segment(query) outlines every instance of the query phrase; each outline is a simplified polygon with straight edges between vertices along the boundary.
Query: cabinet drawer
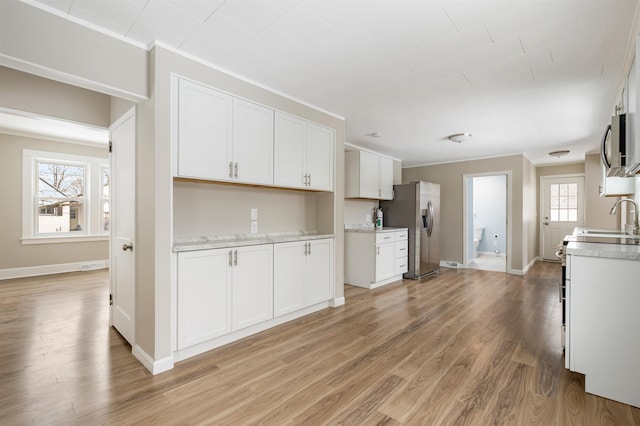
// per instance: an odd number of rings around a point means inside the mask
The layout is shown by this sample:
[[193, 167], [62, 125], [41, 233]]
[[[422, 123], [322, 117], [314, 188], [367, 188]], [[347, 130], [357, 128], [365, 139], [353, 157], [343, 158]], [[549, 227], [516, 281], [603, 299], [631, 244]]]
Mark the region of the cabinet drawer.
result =
[[405, 241], [396, 241], [395, 246], [395, 257], [397, 258], [401, 258], [401, 257], [406, 259], [408, 255], [408, 241], [404, 240]]
[[399, 231], [395, 233], [396, 237], [396, 241], [407, 240], [408, 238], [408, 231], [406, 230], [404, 231]]
[[397, 258], [395, 261], [395, 271], [394, 269], [395, 274], [399, 274], [406, 273], [408, 270], [408, 259], [409, 258], [406, 257], [402, 258]]
[[395, 233], [393, 232], [382, 232], [380, 233], [376, 233], [376, 242], [377, 244], [382, 243], [394, 242], [395, 240]]

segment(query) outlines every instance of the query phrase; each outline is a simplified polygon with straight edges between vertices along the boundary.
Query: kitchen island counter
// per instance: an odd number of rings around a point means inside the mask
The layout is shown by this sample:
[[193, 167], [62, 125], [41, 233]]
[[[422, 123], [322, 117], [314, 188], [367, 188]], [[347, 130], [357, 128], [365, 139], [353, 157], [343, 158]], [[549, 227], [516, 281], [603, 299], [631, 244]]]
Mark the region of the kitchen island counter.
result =
[[576, 242], [570, 242], [567, 246], [567, 254], [577, 256], [597, 257], [602, 258], [616, 259], [633, 260], [640, 261], [640, 245], [626, 244], [619, 244], [597, 243], [574, 241]]

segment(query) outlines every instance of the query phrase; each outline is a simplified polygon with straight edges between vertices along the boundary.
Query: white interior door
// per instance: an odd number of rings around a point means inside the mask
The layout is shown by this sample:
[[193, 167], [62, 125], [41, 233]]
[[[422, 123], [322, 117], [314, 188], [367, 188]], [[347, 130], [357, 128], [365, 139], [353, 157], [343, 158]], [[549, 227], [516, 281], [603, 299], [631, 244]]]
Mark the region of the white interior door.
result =
[[110, 275], [111, 283], [111, 323], [128, 342], [133, 345], [135, 340], [135, 308], [136, 304], [135, 279], [135, 151], [135, 112], [133, 108], [110, 127], [112, 145], [111, 160], [111, 205], [110, 224], [111, 228], [110, 247], [111, 271]]
[[542, 256], [544, 260], [559, 260], [556, 256], [557, 246], [563, 240], [566, 235], [573, 233], [575, 227], [583, 226], [584, 222], [584, 177], [543, 177], [541, 188], [541, 238]]

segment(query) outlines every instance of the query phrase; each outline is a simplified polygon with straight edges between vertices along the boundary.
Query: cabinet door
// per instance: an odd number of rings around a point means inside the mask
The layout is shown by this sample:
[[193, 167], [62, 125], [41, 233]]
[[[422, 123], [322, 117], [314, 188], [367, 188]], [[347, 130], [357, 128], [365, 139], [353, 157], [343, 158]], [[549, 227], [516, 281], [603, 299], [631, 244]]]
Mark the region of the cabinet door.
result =
[[312, 123], [307, 123], [307, 164], [306, 171], [309, 176], [308, 181], [308, 188], [327, 191], [333, 191], [333, 174], [334, 152], [334, 131], [328, 128], [316, 125]]
[[305, 300], [307, 306], [326, 301], [330, 299], [332, 295], [333, 273], [333, 241], [329, 239], [324, 240], [313, 240], [308, 243], [309, 245], [308, 253], [306, 257], [305, 290]]
[[274, 316], [277, 317], [287, 313], [295, 311], [305, 306], [304, 289], [305, 268], [304, 263], [304, 242], [291, 242], [274, 244]]
[[360, 151], [360, 197], [377, 199], [380, 198], [380, 156], [364, 151]]
[[274, 163], [274, 185], [299, 188], [305, 188], [305, 174], [304, 163], [306, 152], [306, 121], [282, 113], [276, 112], [275, 117]]
[[234, 179], [240, 182], [260, 184], [273, 184], [273, 110], [250, 102], [234, 99], [233, 130], [233, 147]]
[[395, 274], [395, 243], [384, 243], [382, 244], [377, 244], [376, 248], [375, 269], [375, 281], [378, 282], [394, 276]]
[[273, 257], [272, 244], [264, 245], [241, 247], [233, 249], [233, 280], [232, 284], [233, 290], [233, 306], [232, 317], [233, 331], [273, 318], [273, 277], [272, 273]]
[[383, 157], [379, 157], [380, 165], [380, 170], [379, 174], [380, 178], [380, 198], [386, 200], [393, 200], [393, 160], [389, 158]]
[[229, 165], [232, 161], [232, 97], [201, 85], [181, 79], [179, 83], [178, 118], [178, 175], [188, 177], [221, 180], [231, 180]]
[[230, 250], [222, 249], [178, 253], [177, 313], [177, 339], [178, 349], [182, 349], [195, 344], [200, 343], [227, 333], [231, 330], [231, 269], [229, 265], [229, 256]]

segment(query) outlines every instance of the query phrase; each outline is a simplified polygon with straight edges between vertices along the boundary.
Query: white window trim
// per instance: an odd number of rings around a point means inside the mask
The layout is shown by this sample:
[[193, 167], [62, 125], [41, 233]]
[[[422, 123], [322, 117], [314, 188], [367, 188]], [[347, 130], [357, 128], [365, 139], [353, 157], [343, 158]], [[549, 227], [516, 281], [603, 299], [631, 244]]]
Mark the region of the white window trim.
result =
[[[22, 244], [38, 244], [76, 242], [101, 241], [108, 240], [108, 234], [101, 229], [102, 198], [102, 171], [103, 167], [109, 168], [109, 159], [96, 157], [74, 155], [70, 154], [23, 149], [22, 199]], [[37, 162], [66, 162], [82, 164], [86, 164], [85, 191], [85, 198], [89, 212], [87, 219], [86, 232], [81, 235], [74, 234], [54, 235], [37, 235], [36, 228], [36, 211], [34, 203], [37, 193], [37, 180], [35, 179], [37, 167]]]

